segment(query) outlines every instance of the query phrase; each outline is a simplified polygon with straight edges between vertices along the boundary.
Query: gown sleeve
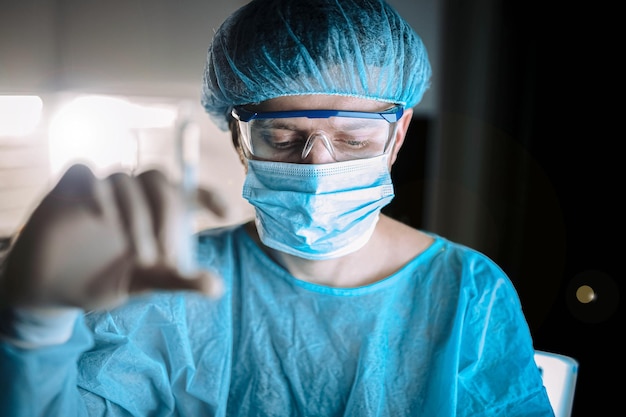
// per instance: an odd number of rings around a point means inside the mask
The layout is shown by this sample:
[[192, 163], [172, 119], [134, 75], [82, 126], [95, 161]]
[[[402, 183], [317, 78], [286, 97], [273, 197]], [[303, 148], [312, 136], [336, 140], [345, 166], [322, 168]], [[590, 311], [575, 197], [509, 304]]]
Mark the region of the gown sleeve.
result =
[[0, 417], [34, 417], [45, 416], [82, 417], [88, 415], [77, 384], [77, 365], [80, 355], [92, 346], [92, 337], [89, 329], [85, 326], [81, 315], [76, 318], [73, 331], [69, 339], [63, 343], [37, 347], [22, 346], [7, 337], [0, 337]]
[[466, 282], [471, 282], [464, 294], [467, 299], [463, 330], [461, 336], [459, 352], [459, 385], [458, 406], [459, 416], [493, 416], [554, 417], [539, 370], [534, 360], [534, 350], [531, 336], [518, 295], [511, 281], [499, 267], [482, 255], [476, 253], [464, 267]]

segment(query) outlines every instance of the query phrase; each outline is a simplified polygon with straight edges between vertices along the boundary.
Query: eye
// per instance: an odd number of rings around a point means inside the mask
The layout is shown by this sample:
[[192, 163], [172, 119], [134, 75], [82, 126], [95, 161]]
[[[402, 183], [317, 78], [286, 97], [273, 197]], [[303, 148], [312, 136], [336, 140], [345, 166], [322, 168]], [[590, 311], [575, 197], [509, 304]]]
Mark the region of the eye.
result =
[[353, 151], [357, 150], [364, 149], [371, 145], [373, 141], [371, 134], [373, 132], [353, 132], [347, 133], [343, 132], [335, 135], [333, 142], [335, 146], [339, 148], [348, 149]]
[[370, 143], [369, 139], [365, 138], [361, 139], [355, 138], [351, 139], [342, 141], [345, 145], [354, 149], [362, 149], [367, 147]]
[[289, 131], [265, 131], [261, 136], [261, 138], [266, 145], [274, 149], [279, 150], [290, 150], [294, 148], [301, 148], [302, 146], [303, 140], [300, 136], [293, 132]]

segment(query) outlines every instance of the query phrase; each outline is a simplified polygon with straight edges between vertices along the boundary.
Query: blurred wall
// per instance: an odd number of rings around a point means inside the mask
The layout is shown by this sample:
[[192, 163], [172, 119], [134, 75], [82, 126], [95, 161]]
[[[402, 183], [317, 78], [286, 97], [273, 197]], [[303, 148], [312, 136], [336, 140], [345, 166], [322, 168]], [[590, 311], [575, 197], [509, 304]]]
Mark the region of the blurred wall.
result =
[[[248, 1], [242, 0], [111, 0], [107, 1], [79, 0], [3, 0], [0, 4], [0, 92], [43, 92], [64, 90], [166, 96], [197, 96], [206, 52], [214, 31], [230, 13]], [[435, 67], [437, 58], [437, 9], [435, 0], [390, 0], [423, 38]], [[436, 82], [417, 111], [434, 112], [437, 86]]]
[[[42, 195], [57, 179], [49, 175], [47, 129], [54, 114], [69, 96], [85, 93], [123, 95], [164, 101], [189, 100], [195, 104], [194, 114], [202, 129], [201, 184], [218, 190], [232, 206], [232, 215], [225, 222], [234, 222], [250, 216], [252, 211], [240, 195], [243, 174], [227, 133], [221, 131], [204, 115], [199, 103], [199, 92], [206, 52], [214, 31], [229, 14], [248, 1], [244, 0], [112, 0], [107, 1], [83, 0], [3, 0], [0, 4], [0, 94], [38, 94], [44, 101], [42, 120], [37, 131], [27, 137], [17, 138], [0, 138], [0, 237], [13, 233]], [[433, 68], [437, 67], [437, 9], [435, 0], [390, 0], [418, 31], [429, 50]], [[428, 118], [435, 112], [438, 83], [434, 83], [417, 110], [418, 114]], [[208, 219], [203, 225], [217, 225], [216, 220]]]

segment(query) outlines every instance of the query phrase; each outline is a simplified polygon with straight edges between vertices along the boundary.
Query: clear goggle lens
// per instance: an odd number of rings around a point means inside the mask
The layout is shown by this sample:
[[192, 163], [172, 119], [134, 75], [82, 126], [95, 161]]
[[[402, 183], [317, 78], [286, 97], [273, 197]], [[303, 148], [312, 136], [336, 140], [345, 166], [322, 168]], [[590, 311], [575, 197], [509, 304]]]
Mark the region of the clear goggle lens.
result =
[[385, 154], [392, 148], [398, 120], [403, 114], [403, 107], [396, 107], [379, 113], [328, 110], [318, 110], [254, 113], [241, 108], [235, 108], [232, 113], [233, 117], [238, 120], [243, 148], [247, 158], [284, 162], [298, 163], [305, 160], [317, 142], [321, 142], [335, 161], [342, 161], [375, 157]]

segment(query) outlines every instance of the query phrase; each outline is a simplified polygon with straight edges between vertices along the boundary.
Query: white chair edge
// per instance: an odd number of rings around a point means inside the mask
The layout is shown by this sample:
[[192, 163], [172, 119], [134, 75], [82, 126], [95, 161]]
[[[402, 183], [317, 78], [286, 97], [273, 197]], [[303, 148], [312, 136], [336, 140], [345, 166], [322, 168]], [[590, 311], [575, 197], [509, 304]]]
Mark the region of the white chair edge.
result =
[[556, 417], [571, 417], [579, 364], [574, 358], [565, 355], [539, 350], [535, 350], [535, 361], [541, 372], [543, 380], [548, 396]]

